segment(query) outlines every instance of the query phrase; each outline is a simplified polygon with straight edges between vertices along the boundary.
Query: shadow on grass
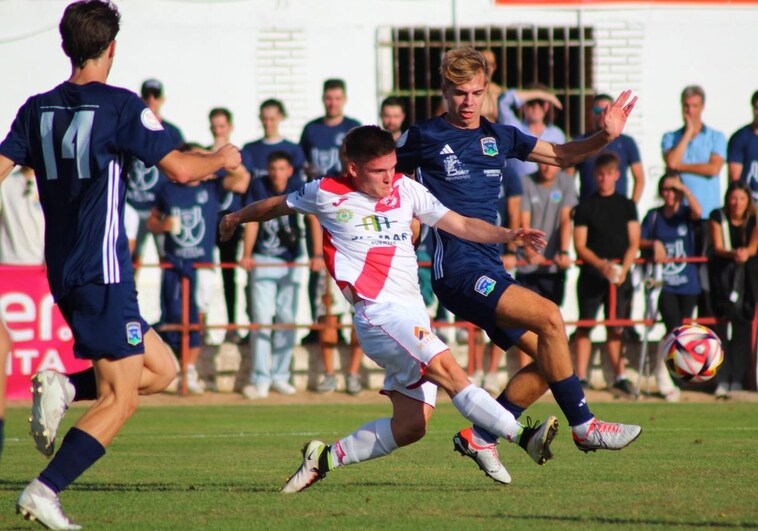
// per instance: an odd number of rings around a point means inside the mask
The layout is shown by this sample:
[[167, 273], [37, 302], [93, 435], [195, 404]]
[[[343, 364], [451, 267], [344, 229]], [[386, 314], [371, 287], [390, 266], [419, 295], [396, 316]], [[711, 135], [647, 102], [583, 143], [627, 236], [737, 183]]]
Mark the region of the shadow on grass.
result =
[[[148, 483], [115, 483], [81, 482], [71, 486], [66, 490], [81, 492], [180, 492], [205, 491], [259, 493], [271, 493], [280, 491], [278, 487], [251, 485], [247, 483], [198, 483], [192, 484]], [[0, 480], [0, 491], [19, 493], [27, 486], [28, 482]]]
[[710, 528], [744, 529], [748, 528], [753, 529], [758, 528], [758, 522], [743, 522], [737, 523], [714, 521], [694, 521], [645, 518], [631, 518], [594, 516], [590, 517], [582, 516], [538, 515], [528, 515], [504, 513], [496, 514], [496, 518], [506, 518], [512, 520], [555, 522], [573, 522], [585, 524], [623, 525], [644, 526], [685, 527], [701, 528], [705, 527]]

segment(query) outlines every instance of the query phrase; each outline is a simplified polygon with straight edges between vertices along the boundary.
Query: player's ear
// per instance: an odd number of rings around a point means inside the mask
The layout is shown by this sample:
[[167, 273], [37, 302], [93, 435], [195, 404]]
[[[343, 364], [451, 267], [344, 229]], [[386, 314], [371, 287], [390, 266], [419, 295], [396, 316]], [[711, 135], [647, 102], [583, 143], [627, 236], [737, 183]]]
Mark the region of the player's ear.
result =
[[107, 49], [108, 51], [108, 55], [107, 55], [109, 59], [113, 59], [115, 55], [116, 43], [115, 38], [109, 45]]
[[357, 164], [353, 161], [347, 161], [347, 163], [346, 168], [349, 176], [353, 177], [357, 177]]

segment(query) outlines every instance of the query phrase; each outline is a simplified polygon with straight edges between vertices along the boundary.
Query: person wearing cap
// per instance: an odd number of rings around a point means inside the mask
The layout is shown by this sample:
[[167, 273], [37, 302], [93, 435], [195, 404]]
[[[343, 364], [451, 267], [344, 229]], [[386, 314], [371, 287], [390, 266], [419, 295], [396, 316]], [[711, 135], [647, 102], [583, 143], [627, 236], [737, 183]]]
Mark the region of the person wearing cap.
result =
[[[146, 167], [139, 159], [134, 158], [130, 164], [127, 194], [127, 205], [136, 211], [137, 215], [131, 218], [137, 223], [137, 227], [131, 226], [126, 226], [127, 234], [135, 234], [132, 255], [132, 261], [138, 264], [141, 260], [143, 246], [148, 234], [147, 223], [158, 190], [167, 180], [166, 176], [160, 172], [157, 166]], [[145, 104], [152, 112], [169, 135], [177, 149], [184, 144], [184, 138], [180, 129], [163, 118], [160, 111], [165, 101], [163, 85], [159, 80], [151, 78], [144, 81], [141, 87], [141, 97]], [[158, 239], [163, 236], [155, 236], [156, 247], [160, 256], [162, 247]]]

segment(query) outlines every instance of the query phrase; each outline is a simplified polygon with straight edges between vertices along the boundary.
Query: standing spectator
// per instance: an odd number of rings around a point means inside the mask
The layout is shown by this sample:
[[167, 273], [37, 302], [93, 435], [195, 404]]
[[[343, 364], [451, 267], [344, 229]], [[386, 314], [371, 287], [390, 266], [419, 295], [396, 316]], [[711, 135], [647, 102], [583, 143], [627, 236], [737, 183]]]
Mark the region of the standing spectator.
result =
[[[210, 129], [213, 139], [213, 145], [209, 148], [212, 152], [224, 145], [229, 143], [233, 129], [232, 113], [227, 108], [214, 108], [209, 112]], [[236, 324], [236, 268], [221, 268], [224, 297], [228, 324]], [[216, 236], [216, 245], [219, 251], [219, 259], [221, 264], [237, 263], [238, 249], [242, 231], [238, 229], [229, 240], [222, 242]], [[229, 212], [238, 210], [242, 205], [242, 195], [236, 192], [225, 190], [221, 199], [219, 210], [219, 222], [223, 215]], [[239, 334], [231, 330], [227, 330], [225, 340], [235, 342], [239, 339]], [[226, 176], [226, 172], [221, 170], [216, 177], [222, 178]], [[250, 179], [249, 173], [247, 177], [248, 183]], [[238, 171], [248, 171], [242, 168]]]
[[[655, 264], [662, 264], [662, 280], [663, 284], [657, 303], [657, 307], [663, 320], [667, 334], [680, 325], [685, 318], [691, 318], [701, 289], [696, 264], [684, 262], [672, 262], [671, 259], [685, 259], [695, 256], [695, 227], [701, 219], [700, 204], [676, 173], [667, 173], [659, 179], [658, 192], [663, 201], [663, 205], [648, 212], [642, 222], [640, 248], [647, 251], [652, 251], [652, 258]], [[668, 401], [678, 401], [680, 393], [666, 368], [664, 358], [660, 357], [656, 362], [654, 373], [658, 390]]]
[[33, 169], [23, 166], [0, 184], [0, 264], [13, 265], [41, 265], [44, 261], [44, 218], [36, 183]]
[[497, 63], [495, 53], [490, 49], [485, 49], [480, 52], [486, 63], [487, 69], [486, 74], [488, 82], [484, 100], [482, 106], [482, 116], [495, 124], [498, 120], [498, 101], [503, 91], [502, 87], [493, 81], [493, 75], [497, 68]]
[[242, 151], [243, 162], [251, 175], [252, 179], [265, 176], [267, 172], [269, 155], [274, 152], [284, 152], [288, 154], [292, 162], [295, 175], [302, 176], [305, 164], [305, 158], [301, 146], [284, 138], [281, 134], [279, 128], [280, 124], [287, 116], [284, 104], [278, 99], [267, 99], [260, 104], [259, 111], [259, 119], [264, 133], [262, 138], [244, 145]]
[[713, 246], [709, 264], [714, 314], [725, 321], [716, 325], [714, 329], [722, 341], [725, 353], [725, 360], [717, 376], [718, 385], [715, 392], [716, 398], [728, 398], [729, 392], [742, 390], [750, 360], [751, 334], [752, 322], [758, 297], [758, 227], [756, 223], [756, 214], [750, 188], [743, 181], [734, 181], [728, 186], [724, 201], [724, 207], [712, 211], [709, 220], [710, 233]]
[[737, 130], [729, 140], [727, 151], [728, 170], [730, 182], [739, 180], [747, 184], [752, 193], [754, 203], [758, 202], [758, 91], [755, 91], [750, 99], [753, 113], [753, 122]]
[[[613, 152], [618, 156], [620, 177], [616, 185], [616, 192], [623, 196], [629, 197], [638, 205], [644, 188], [644, 171], [637, 145], [633, 138], [625, 134], [622, 134], [604, 148], [602, 152]], [[593, 173], [593, 168], [597, 157], [593, 156], [575, 166], [575, 170], [578, 171], [580, 184], [579, 199], [583, 200], [591, 196], [597, 190]], [[601, 130], [603, 111], [613, 103], [613, 98], [607, 94], [596, 94], [593, 99], [593, 103], [591, 123], [591, 129], [578, 138], [585, 138]], [[631, 172], [633, 184], [630, 197], [628, 188], [628, 172]]]
[[[187, 184], [168, 182], [158, 191], [148, 224], [149, 231], [156, 233], [168, 233], [165, 240], [164, 261], [173, 267], [163, 269], [161, 287], [161, 324], [177, 324], [182, 322], [182, 278], [188, 278], [190, 283], [190, 324], [197, 324], [203, 322], [202, 316], [206, 314], [213, 298], [215, 277], [212, 269], [205, 267], [195, 269], [197, 264], [212, 265], [213, 253], [220, 202], [225, 190], [240, 193], [246, 192], [249, 181], [249, 173], [241, 166], [233, 171], [229, 170], [224, 178], [217, 178], [217, 174], [211, 174], [204, 180]], [[190, 350], [184, 367], [188, 392], [202, 395], [204, 387], [197, 373], [196, 362], [199, 357], [202, 343], [199, 331], [191, 331], [190, 336]], [[181, 332], [169, 331], [161, 334], [178, 356], [181, 346]], [[181, 150], [196, 153], [205, 153], [204, 149], [194, 144], [186, 144]]]
[[[510, 89], [503, 93], [498, 103], [499, 110], [498, 123], [514, 126], [522, 132], [549, 143], [562, 144], [566, 141], [564, 132], [558, 127], [546, 122], [551, 110], [551, 105], [559, 109], [562, 108], [560, 101], [543, 85], [539, 83], [534, 83], [524, 90]], [[519, 178], [537, 172], [537, 162], [525, 161], [510, 157], [506, 162], [515, 172]], [[523, 120], [518, 119], [516, 113], [517, 108], [523, 112]]]
[[[702, 120], [705, 98], [704, 90], [698, 86], [688, 86], [682, 91], [681, 100], [684, 126], [676, 131], [665, 133], [662, 139], [662, 152], [667, 169], [678, 172], [684, 183], [698, 200], [702, 210], [701, 214], [702, 218], [696, 233], [696, 252], [701, 256], [707, 256], [709, 248], [708, 214], [719, 207], [719, 199], [721, 195], [719, 175], [726, 157], [726, 139], [723, 133], [705, 125]], [[698, 316], [704, 317], [713, 315], [710, 300], [706, 266], [701, 266], [699, 271], [702, 291], [698, 303]]]
[[[324, 108], [324, 115], [307, 123], [301, 134], [300, 145], [306, 157], [306, 172], [308, 180], [318, 177], [330, 175], [335, 176], [340, 175], [342, 168], [340, 153], [343, 140], [348, 131], [361, 124], [357, 121], [344, 115], [344, 109], [347, 99], [345, 82], [341, 79], [327, 79], [323, 85], [322, 101]], [[327, 283], [325, 269], [311, 271], [308, 283], [308, 291], [312, 321], [316, 322], [318, 318], [319, 292], [318, 286]], [[306, 240], [309, 256], [319, 255], [320, 253], [308, 236]], [[303, 343], [316, 343], [320, 334], [314, 330], [303, 339]]]
[[[132, 158], [128, 174], [127, 202], [137, 213], [139, 220], [133, 245], [132, 258], [133, 263], [140, 264], [142, 255], [144, 243], [149, 232], [147, 228], [147, 222], [154, 204], [156, 194], [162, 185], [167, 181], [166, 177], [157, 166], [146, 166], [137, 158]], [[143, 101], [169, 135], [176, 149], [180, 148], [184, 142], [184, 138], [180, 130], [174, 125], [164, 119], [161, 114], [161, 109], [165, 101], [163, 85], [158, 79], [148, 79], [141, 85], [141, 96]], [[162, 253], [162, 238], [156, 238], [156, 248], [160, 257]]]
[[383, 129], [391, 133], [395, 142], [402, 135], [404, 122], [406, 117], [405, 106], [402, 100], [397, 97], [391, 96], [384, 99], [381, 104], [380, 115], [381, 123]]
[[[555, 166], [539, 163], [537, 173], [521, 179], [524, 191], [521, 203], [522, 227], [542, 230], [546, 234], [547, 244], [541, 253], [527, 247], [520, 257], [528, 262], [528, 265], [520, 266], [516, 278], [523, 286], [532, 290], [558, 305], [562, 305], [565, 292], [566, 270], [570, 264], [569, 252], [572, 228], [571, 213], [578, 202], [576, 190], [572, 177]], [[519, 349], [519, 367], [525, 367], [530, 361], [529, 357]], [[553, 263], [543, 265], [545, 261]]]
[[[617, 156], [612, 151], [598, 155], [594, 170], [598, 192], [579, 203], [574, 213], [574, 241], [577, 258], [583, 261], [577, 287], [580, 320], [594, 320], [601, 305], [605, 307], [605, 318], [610, 319], [609, 287], [612, 282], [616, 287], [616, 319], [627, 319], [628, 300], [632, 297], [632, 284], [628, 274], [638, 253], [640, 232], [635, 205], [633, 201], [617, 193], [615, 186], [619, 176], [619, 165]], [[611, 388], [633, 397], [636, 393], [633, 385], [625, 376], [625, 364], [621, 352], [621, 326], [611, 325], [606, 327], [607, 335], [607, 352], [616, 378]], [[589, 334], [593, 326], [581, 326], [576, 329], [576, 373], [586, 387], [591, 347]]]
[[[302, 269], [285, 264], [297, 261], [302, 251], [301, 225], [297, 213], [290, 215], [262, 222], [252, 221], [245, 225], [242, 265], [249, 272], [249, 286], [251, 305], [251, 322], [264, 326], [288, 324], [295, 324]], [[243, 388], [242, 393], [248, 399], [266, 398], [271, 387], [280, 394], [291, 395], [297, 390], [291, 383], [291, 363], [296, 333], [295, 329], [281, 329], [261, 328], [250, 333], [250, 350], [253, 361], [249, 384]], [[270, 153], [266, 176], [252, 181], [244, 204], [292, 193], [304, 185], [302, 178], [294, 173], [294, 168], [288, 153], [281, 151]]]

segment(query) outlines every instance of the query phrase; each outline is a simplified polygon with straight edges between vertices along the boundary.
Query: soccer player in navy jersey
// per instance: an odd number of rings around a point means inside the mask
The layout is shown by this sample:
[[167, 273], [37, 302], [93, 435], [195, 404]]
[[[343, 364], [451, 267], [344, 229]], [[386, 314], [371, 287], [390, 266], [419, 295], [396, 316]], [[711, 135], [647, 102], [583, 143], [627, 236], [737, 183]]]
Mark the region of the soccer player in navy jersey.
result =
[[[222, 168], [235, 169], [242, 161], [238, 150], [230, 144], [208, 155], [181, 153], [153, 114], [134, 93], [105, 84], [115, 55], [120, 16], [115, 4], [98, 0], [84, 0], [67, 6], [60, 23], [63, 51], [71, 59], [72, 71], [70, 78], [48, 92], [30, 97], [18, 112], [7, 137], [0, 145], [0, 181], [18, 164], [34, 167], [46, 224], [45, 255], [51, 291], [73, 333], [75, 356], [92, 360], [97, 399], [65, 436], [59, 449], [46, 468], [23, 491], [17, 502], [17, 512], [52, 529], [80, 529], [63, 512], [57, 495], [104, 455], [105, 449], [137, 407], [139, 395], [162, 391], [172, 380], [176, 371], [168, 349], [140, 315], [122, 216], [126, 187], [125, 170], [131, 157], [137, 157], [147, 165], [157, 165], [172, 181], [193, 182]], [[32, 422], [32, 431], [48, 432], [47, 419], [56, 424], [78, 389], [60, 375], [49, 371], [34, 380], [34, 401], [37, 407], [49, 391], [59, 398], [60, 406], [52, 417]], [[44, 448], [52, 453], [53, 440]]]
[[[498, 401], [517, 418], [549, 388], [568, 420], [576, 446], [585, 451], [623, 448], [639, 436], [642, 429], [638, 426], [602, 422], [593, 416], [572, 366], [563, 319], [556, 304], [519, 285], [504, 269], [496, 246], [468, 242], [435, 228], [435, 246], [433, 258], [433, 287], [440, 301], [456, 315], [481, 327], [499, 347], [507, 349], [515, 344], [535, 360], [514, 375]], [[486, 63], [480, 54], [469, 47], [447, 51], [440, 68], [443, 95], [447, 103], [447, 113], [411, 127], [398, 141], [398, 170], [413, 174], [446, 206], [461, 214], [494, 222], [505, 158], [513, 158], [568, 167], [599, 151], [620, 134], [636, 101], [627, 90], [604, 112], [602, 130], [585, 139], [562, 144], [552, 144], [525, 134], [511, 126], [493, 124], [481, 116], [481, 106], [487, 90]], [[463, 430], [454, 436], [455, 449], [473, 459], [485, 471], [503, 468], [495, 448], [497, 438], [477, 425]]]

